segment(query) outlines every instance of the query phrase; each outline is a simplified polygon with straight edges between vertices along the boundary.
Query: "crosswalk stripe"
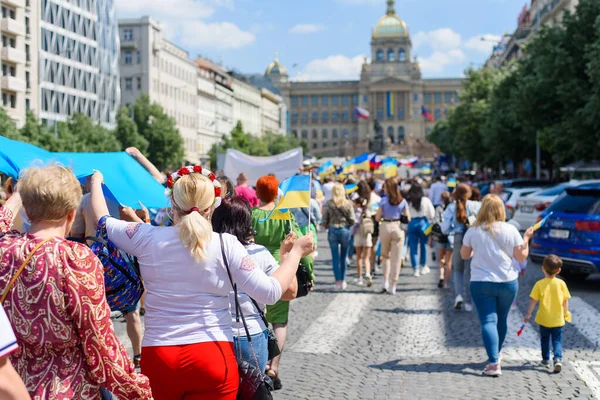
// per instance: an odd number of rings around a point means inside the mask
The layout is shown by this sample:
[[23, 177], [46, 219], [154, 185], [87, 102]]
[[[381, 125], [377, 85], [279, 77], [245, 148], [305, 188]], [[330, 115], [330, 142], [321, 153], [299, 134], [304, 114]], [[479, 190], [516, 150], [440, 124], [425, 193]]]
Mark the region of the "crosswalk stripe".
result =
[[578, 329], [581, 334], [585, 336], [587, 340], [594, 344], [596, 348], [600, 348], [600, 313], [592, 306], [579, 297], [572, 297], [569, 301], [569, 308], [572, 314], [573, 318], [572, 324]]
[[324, 354], [331, 353], [338, 353], [343, 350], [340, 345], [345, 338], [351, 334], [355, 326], [360, 321], [360, 316], [373, 296], [368, 294], [342, 293], [336, 295], [324, 311], [307, 329], [297, 342], [292, 346], [291, 350], [295, 352]]
[[439, 356], [448, 352], [444, 342], [446, 342], [442, 298], [438, 295], [411, 295], [402, 298], [402, 310], [405, 312], [401, 314], [402, 321], [396, 335], [396, 357], [401, 358], [410, 358]]
[[504, 346], [502, 351], [503, 355], [506, 359], [520, 361], [533, 361], [541, 359], [540, 341], [538, 331], [530, 324], [526, 324], [525, 328], [521, 336], [517, 336], [517, 332], [523, 323], [525, 317], [518, 307], [513, 306], [509, 312], [508, 321], [508, 331]]
[[570, 363], [575, 370], [577, 374], [590, 389], [592, 393], [596, 399], [600, 400], [600, 362], [594, 361], [595, 362], [583, 361], [571, 361]]

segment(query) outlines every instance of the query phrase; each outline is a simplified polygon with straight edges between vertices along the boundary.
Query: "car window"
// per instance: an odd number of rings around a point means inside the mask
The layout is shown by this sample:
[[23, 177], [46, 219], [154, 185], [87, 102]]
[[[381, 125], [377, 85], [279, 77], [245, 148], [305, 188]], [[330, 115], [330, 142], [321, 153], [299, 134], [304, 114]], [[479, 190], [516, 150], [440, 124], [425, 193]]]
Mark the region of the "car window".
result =
[[528, 192], [523, 192], [521, 193], [521, 197], [523, 197], [531, 194], [535, 192], [536, 191], [526, 191]]
[[600, 214], [600, 191], [585, 191], [582, 190], [578, 191], [574, 191], [571, 193], [566, 193], [557, 199], [548, 209], [547, 211], [568, 213], [587, 214]]
[[557, 196], [563, 193], [566, 187], [570, 186], [568, 185], [559, 185], [536, 193], [537, 196]]

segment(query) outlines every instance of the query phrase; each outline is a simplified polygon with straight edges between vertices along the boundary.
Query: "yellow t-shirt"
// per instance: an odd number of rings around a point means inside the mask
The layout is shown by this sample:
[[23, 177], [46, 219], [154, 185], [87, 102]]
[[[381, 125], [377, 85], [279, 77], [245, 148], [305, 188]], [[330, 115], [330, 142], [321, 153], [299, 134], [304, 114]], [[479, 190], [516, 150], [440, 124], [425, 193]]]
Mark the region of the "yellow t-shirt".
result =
[[563, 280], [556, 278], [544, 278], [536, 283], [530, 295], [531, 298], [539, 302], [539, 308], [536, 317], [535, 322], [542, 326], [549, 328], [561, 327], [565, 325], [563, 305], [564, 301], [571, 298], [569, 291], [566, 284]]

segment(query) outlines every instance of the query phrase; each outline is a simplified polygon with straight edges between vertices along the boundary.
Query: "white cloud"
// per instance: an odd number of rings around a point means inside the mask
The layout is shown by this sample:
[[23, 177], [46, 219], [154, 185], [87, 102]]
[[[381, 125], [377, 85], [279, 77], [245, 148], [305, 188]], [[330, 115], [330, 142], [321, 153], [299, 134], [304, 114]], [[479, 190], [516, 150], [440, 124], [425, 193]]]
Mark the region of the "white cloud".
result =
[[242, 30], [234, 24], [229, 22], [223, 22], [207, 23], [200, 21], [187, 21], [181, 24], [180, 35], [180, 40], [182, 45], [194, 48], [237, 49], [253, 43], [256, 39], [254, 34]]
[[484, 34], [482, 35], [478, 35], [471, 38], [465, 42], [465, 48], [482, 54], [489, 55], [493, 52], [494, 47], [500, 42], [502, 36], [490, 34]]
[[339, 80], [355, 80], [359, 79], [361, 68], [364, 61], [364, 55], [359, 55], [352, 58], [342, 55], [334, 55], [323, 59], [314, 59], [307, 64], [298, 78], [299, 80], [306, 81]]
[[431, 54], [430, 56], [419, 59], [421, 70], [424, 74], [440, 74], [446, 67], [463, 63], [467, 60], [467, 57], [461, 49], [455, 49], [445, 52], [441, 51], [437, 51]]
[[424, 46], [428, 46], [435, 50], [447, 50], [460, 47], [461, 43], [461, 35], [449, 28], [443, 28], [428, 32], [419, 32], [413, 36], [412, 42], [413, 40], [414, 49]]
[[291, 28], [289, 32], [293, 34], [310, 34], [318, 32], [323, 30], [325, 28], [321, 25], [311, 24], [298, 24]]
[[138, 17], [141, 15], [150, 15], [158, 21], [164, 21], [176, 18], [194, 19], [198, 18], [201, 19], [209, 17], [213, 15], [215, 11], [215, 6], [220, 4], [213, 1], [175, 0], [169, 0], [169, 4], [166, 8], [164, 0], [116, 0], [116, 9], [119, 17]]

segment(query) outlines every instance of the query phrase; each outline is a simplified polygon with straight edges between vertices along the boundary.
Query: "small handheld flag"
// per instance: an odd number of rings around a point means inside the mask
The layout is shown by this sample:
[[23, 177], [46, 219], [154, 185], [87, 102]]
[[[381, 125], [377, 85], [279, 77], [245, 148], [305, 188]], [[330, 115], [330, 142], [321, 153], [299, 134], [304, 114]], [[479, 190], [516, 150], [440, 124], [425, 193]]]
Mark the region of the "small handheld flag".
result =
[[310, 192], [311, 178], [307, 175], [297, 175], [287, 179], [280, 184], [280, 197], [275, 207], [267, 217], [258, 222], [263, 222], [274, 217], [281, 220], [287, 220], [289, 213], [288, 208], [308, 208], [310, 203]]
[[523, 332], [525, 328], [525, 324], [522, 324], [522, 325], [518, 331], [517, 334], [517, 336], [521, 336], [521, 335]]
[[449, 178], [447, 184], [448, 187], [451, 188], [455, 188], [457, 186], [457, 182], [456, 178]]
[[433, 225], [434, 224], [429, 223], [428, 224], [423, 231], [426, 236], [430, 235], [432, 231]]
[[548, 219], [553, 213], [554, 212], [551, 212], [547, 215], [540, 221], [533, 226], [533, 230], [536, 231], [542, 227], [544, 226]]
[[346, 194], [350, 194], [358, 190], [358, 185], [356, 184], [348, 184], [344, 186], [346, 187], [345, 188]]

